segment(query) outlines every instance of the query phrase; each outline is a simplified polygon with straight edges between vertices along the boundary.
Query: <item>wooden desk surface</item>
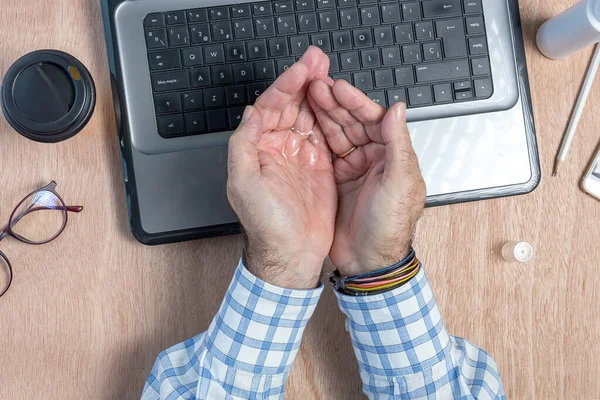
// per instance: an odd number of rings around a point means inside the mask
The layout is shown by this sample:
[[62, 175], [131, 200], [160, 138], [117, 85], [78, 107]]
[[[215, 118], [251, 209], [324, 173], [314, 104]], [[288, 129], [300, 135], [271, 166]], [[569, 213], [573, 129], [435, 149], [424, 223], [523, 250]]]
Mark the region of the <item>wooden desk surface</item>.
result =
[[[0, 0], [0, 75], [4, 74], [14, 60], [33, 49], [56, 48], [75, 54], [90, 70], [98, 88], [98, 105], [88, 128], [74, 138], [57, 145], [38, 144], [21, 137], [0, 117], [0, 218], [6, 221], [13, 206], [28, 192], [55, 179], [59, 191], [68, 202], [85, 205], [85, 212], [71, 217], [63, 236], [43, 247], [26, 246], [8, 238], [0, 245], [15, 267], [15, 281], [9, 293], [0, 300], [0, 399], [133, 399], [139, 396], [158, 352], [205, 330], [218, 308], [241, 251], [240, 237], [229, 237], [150, 248], [137, 243], [129, 233], [103, 33], [98, 0]], [[594, 88], [567, 163], [558, 179], [550, 177], [553, 161], [592, 51], [583, 51], [564, 61], [548, 61], [536, 50], [533, 40], [539, 23], [569, 6], [575, 0], [521, 0], [521, 12], [526, 34], [527, 55], [543, 174], [542, 185], [531, 195], [426, 210], [415, 240], [450, 333], [467, 338], [496, 357], [509, 399], [600, 399], [600, 260], [600, 203], [582, 192], [578, 184], [598, 145], [600, 116], [600, 84]], [[327, 290], [310, 324], [288, 384], [288, 399], [359, 399], [361, 385], [349, 339], [332, 293]], [[522, 266], [502, 262], [497, 250], [505, 240], [530, 240], [538, 254], [533, 262]]]

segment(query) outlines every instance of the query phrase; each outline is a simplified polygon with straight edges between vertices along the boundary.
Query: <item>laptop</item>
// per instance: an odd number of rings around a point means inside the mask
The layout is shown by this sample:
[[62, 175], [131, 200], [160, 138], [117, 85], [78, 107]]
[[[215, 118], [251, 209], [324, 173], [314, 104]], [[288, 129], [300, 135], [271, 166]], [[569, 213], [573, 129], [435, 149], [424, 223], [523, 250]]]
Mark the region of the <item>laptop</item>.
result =
[[321, 48], [331, 59], [330, 75], [335, 79], [345, 79], [385, 108], [401, 101], [407, 103], [409, 127], [427, 187], [427, 206], [434, 206], [528, 193], [537, 186], [541, 178], [518, 5], [518, 0], [279, 0], [257, 1], [220, 0], [101, 0], [132, 234], [141, 242], [152, 245], [236, 233], [241, 229], [226, 197], [227, 143], [232, 131], [237, 127], [245, 106], [254, 102], [280, 74], [297, 61], [310, 44]]

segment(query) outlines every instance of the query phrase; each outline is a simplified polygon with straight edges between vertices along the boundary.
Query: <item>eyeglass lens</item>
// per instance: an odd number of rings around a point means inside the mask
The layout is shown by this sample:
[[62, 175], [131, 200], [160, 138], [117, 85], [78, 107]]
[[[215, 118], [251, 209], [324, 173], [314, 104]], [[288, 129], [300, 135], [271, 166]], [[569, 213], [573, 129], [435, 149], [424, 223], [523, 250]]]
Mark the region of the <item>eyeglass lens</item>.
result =
[[66, 208], [62, 201], [51, 191], [43, 190], [34, 193], [22, 201], [19, 205], [11, 218], [10, 225], [13, 233], [25, 239], [34, 243], [43, 243], [54, 238], [61, 232], [65, 225], [67, 216]]

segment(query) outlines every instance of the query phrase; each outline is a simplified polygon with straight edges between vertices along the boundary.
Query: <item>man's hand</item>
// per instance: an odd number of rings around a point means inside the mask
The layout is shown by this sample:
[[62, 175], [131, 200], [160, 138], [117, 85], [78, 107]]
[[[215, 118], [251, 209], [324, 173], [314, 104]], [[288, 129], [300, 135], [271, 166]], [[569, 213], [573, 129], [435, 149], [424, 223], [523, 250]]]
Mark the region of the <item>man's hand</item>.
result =
[[311, 289], [317, 286], [324, 260], [329, 252], [333, 239], [337, 201], [337, 196], [330, 151], [306, 98], [306, 92], [311, 81], [316, 78], [331, 81], [327, 76], [329, 65], [329, 58], [317, 48], [311, 47], [300, 60], [287, 71], [262, 95], [258, 98], [254, 106], [246, 109], [240, 126], [231, 137], [229, 145], [229, 166], [228, 197], [247, 234], [246, 267], [258, 278], [281, 287], [301, 289]]
[[334, 240], [330, 254], [331, 261], [340, 271], [342, 275], [351, 276], [386, 267], [402, 260], [409, 253], [416, 224], [423, 210], [426, 192], [424, 183], [406, 124], [406, 109], [404, 104], [397, 104], [388, 111], [372, 101], [360, 91], [343, 80], [337, 81], [332, 85], [328, 81], [316, 80], [310, 85], [309, 100], [331, 149], [335, 154], [342, 155], [357, 146], [348, 156], [334, 160], [335, 178], [338, 190], [339, 202]]

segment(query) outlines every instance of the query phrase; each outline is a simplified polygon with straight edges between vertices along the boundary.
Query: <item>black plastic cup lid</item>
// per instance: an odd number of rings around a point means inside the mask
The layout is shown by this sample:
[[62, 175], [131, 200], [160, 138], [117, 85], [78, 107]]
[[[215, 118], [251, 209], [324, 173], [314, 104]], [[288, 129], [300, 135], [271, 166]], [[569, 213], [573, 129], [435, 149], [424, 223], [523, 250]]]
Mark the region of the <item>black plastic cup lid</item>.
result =
[[81, 62], [69, 54], [55, 50], [41, 50], [27, 54], [19, 59], [10, 67], [3, 80], [1, 89], [2, 101], [2, 110], [6, 119], [15, 130], [31, 140], [48, 143], [55, 143], [71, 138], [83, 129], [93, 114], [96, 100], [95, 85], [89, 72]]

